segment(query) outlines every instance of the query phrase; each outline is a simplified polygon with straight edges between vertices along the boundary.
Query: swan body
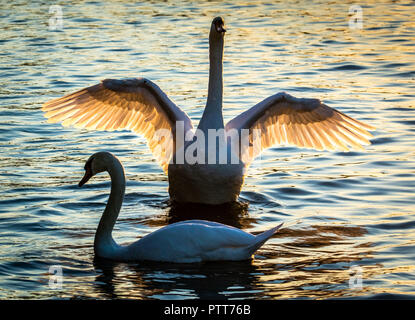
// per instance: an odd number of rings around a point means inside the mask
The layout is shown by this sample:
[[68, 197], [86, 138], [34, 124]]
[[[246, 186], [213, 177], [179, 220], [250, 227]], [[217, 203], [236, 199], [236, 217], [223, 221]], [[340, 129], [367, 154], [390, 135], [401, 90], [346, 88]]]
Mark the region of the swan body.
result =
[[183, 164], [179, 165], [169, 165], [169, 193], [171, 198], [176, 201], [182, 203], [199, 203], [218, 204], [237, 201], [244, 179], [244, 172], [245, 168], [243, 164], [230, 164], [226, 165], [220, 164]]
[[[94, 130], [131, 130], [145, 137], [154, 156], [168, 175], [170, 198], [178, 202], [190, 202], [210, 204], [219, 204], [237, 200], [243, 184], [245, 173], [250, 164], [264, 149], [278, 145], [287, 145], [319, 150], [340, 151], [346, 152], [352, 149], [364, 150], [362, 145], [369, 145], [372, 136], [368, 131], [374, 128], [326, 105], [317, 99], [298, 99], [284, 92], [272, 95], [231, 120], [225, 125], [223, 119], [223, 56], [225, 28], [223, 19], [217, 16], [212, 22], [209, 37], [209, 58], [210, 62], [208, 92], [206, 106], [196, 131], [188, 115], [175, 105], [156, 84], [146, 78], [137, 78], [120, 80], [106, 79], [98, 84], [50, 101], [44, 104], [42, 108], [49, 122], [61, 122], [65, 126], [72, 126]], [[227, 135], [209, 138], [209, 130], [222, 131]], [[235, 132], [240, 135], [237, 141], [230, 140], [228, 135]], [[249, 143], [242, 143], [243, 131], [248, 132]], [[222, 153], [227, 155], [225, 161], [219, 162], [217, 156]], [[206, 139], [195, 147], [195, 143], [200, 142], [200, 135]], [[212, 153], [214, 161], [208, 161]], [[230, 161], [236, 156], [239, 161]], [[213, 149], [209, 149], [208, 145], [213, 145]], [[214, 140], [215, 144], [208, 144]]]
[[278, 231], [282, 224], [258, 235], [253, 235], [240, 229], [219, 223], [202, 220], [190, 220], [171, 224], [145, 236], [132, 244], [123, 246], [116, 243], [112, 236], [112, 231], [120, 210], [125, 190], [125, 177], [123, 168], [119, 160], [109, 152], [99, 152], [91, 156], [85, 164], [85, 175], [78, 185], [82, 187], [91, 177], [100, 172], [108, 171], [111, 178], [111, 191], [107, 205], [102, 216], [95, 235], [94, 250], [97, 256], [118, 261], [136, 261], [145, 260], [184, 263], [189, 263], [207, 261], [230, 260], [234, 261], [250, 259], [255, 251], [259, 248]]

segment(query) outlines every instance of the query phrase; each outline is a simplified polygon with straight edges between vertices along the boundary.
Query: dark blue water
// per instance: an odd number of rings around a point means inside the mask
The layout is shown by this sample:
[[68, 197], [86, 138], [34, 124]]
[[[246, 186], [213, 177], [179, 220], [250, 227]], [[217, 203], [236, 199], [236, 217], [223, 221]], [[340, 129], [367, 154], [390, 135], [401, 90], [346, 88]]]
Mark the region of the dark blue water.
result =
[[[413, 1], [361, 3], [363, 21], [362, 30], [349, 27], [349, 5], [341, 1], [302, 1], [294, 3], [276, 2], [265, 4], [257, 1], [235, 2], [129, 2], [106, 3], [82, 1], [62, 5], [62, 29], [50, 30], [50, 6], [41, 1], [14, 1], [1, 4], [0, 73], [0, 298], [143, 298], [147, 299], [242, 298], [268, 299], [283, 298], [415, 297], [415, 129], [415, 13]], [[297, 97], [320, 98], [327, 104], [375, 127], [373, 143], [364, 152], [332, 153], [277, 146], [266, 151], [250, 167], [238, 205], [215, 208], [173, 208], [169, 203], [167, 178], [153, 158], [143, 138], [128, 132], [93, 132], [47, 123], [40, 109], [43, 102], [94, 84], [105, 78], [146, 77], [157, 83], [198, 124], [206, 99], [208, 75], [208, 35], [211, 19], [217, 15], [224, 17], [227, 26], [224, 69], [225, 122], [273, 93], [285, 91]], [[113, 235], [119, 243], [131, 242], [169, 223], [185, 218], [207, 218], [257, 232], [285, 220], [285, 228], [258, 251], [254, 261], [184, 265], [157, 263], [110, 263], [94, 260], [92, 244], [95, 230], [109, 193], [108, 176], [100, 175], [82, 189], [77, 188], [86, 160], [93, 152], [109, 150], [123, 161], [128, 180], [125, 201]], [[61, 289], [51, 289], [49, 268], [54, 265], [62, 266], [63, 282]], [[361, 287], [350, 286], [349, 280], [357, 275], [353, 266], [360, 268]]]

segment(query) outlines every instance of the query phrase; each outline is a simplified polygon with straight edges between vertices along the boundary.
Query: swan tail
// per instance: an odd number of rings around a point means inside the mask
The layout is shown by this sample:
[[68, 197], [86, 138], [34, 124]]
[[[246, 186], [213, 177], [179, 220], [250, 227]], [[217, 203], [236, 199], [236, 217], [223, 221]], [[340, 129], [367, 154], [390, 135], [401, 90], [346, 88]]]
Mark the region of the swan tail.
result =
[[253, 255], [256, 250], [257, 250], [268, 240], [275, 234], [276, 234], [281, 227], [282, 227], [283, 223], [281, 223], [281, 224], [264, 232], [260, 234], [256, 235], [255, 242], [247, 248], [250, 255]]

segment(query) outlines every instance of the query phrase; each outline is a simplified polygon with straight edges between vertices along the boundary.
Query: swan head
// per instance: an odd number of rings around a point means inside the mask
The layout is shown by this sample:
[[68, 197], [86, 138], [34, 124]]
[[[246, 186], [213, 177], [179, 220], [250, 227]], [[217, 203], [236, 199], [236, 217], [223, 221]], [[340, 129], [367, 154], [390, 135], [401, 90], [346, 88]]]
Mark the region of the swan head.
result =
[[85, 172], [84, 176], [78, 185], [80, 187], [84, 185], [91, 178], [95, 175], [101, 172], [107, 171], [109, 169], [108, 168], [116, 157], [112, 154], [109, 152], [98, 152], [90, 156], [90, 157], [85, 164], [84, 168]]
[[222, 36], [225, 34], [226, 30], [224, 27], [224, 20], [221, 18], [223, 17], [215, 17], [212, 22], [211, 31], [211, 35]]

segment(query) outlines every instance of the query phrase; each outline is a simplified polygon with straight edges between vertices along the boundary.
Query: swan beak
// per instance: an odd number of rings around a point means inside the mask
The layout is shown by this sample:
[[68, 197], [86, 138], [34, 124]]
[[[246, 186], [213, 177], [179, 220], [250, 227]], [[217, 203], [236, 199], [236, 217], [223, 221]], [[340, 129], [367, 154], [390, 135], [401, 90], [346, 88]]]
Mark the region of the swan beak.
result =
[[80, 182], [79, 182], [78, 186], [81, 187], [93, 176], [91, 170], [88, 169], [87, 168], [84, 176]]

